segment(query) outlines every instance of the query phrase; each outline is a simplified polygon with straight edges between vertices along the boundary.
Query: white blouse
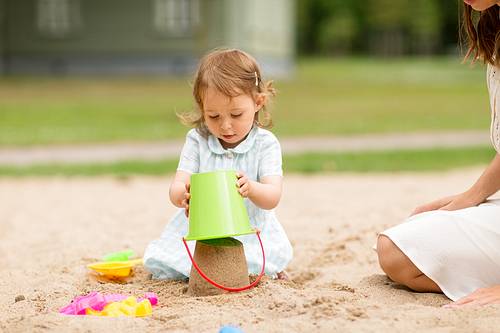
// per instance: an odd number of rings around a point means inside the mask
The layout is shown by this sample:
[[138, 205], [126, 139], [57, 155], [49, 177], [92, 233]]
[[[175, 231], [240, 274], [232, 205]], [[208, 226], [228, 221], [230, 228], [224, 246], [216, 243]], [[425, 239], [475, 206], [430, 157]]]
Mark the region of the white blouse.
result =
[[500, 153], [500, 93], [499, 89], [500, 85], [500, 70], [496, 67], [488, 64], [487, 71], [487, 82], [490, 100], [491, 108], [491, 129], [490, 134], [492, 143], [496, 151]]

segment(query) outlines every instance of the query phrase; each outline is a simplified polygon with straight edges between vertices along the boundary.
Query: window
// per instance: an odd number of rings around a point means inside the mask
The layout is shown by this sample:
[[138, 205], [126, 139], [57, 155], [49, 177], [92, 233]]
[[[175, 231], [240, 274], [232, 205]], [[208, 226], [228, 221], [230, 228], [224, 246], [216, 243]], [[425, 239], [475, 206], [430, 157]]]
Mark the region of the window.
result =
[[170, 36], [188, 36], [193, 34], [194, 30], [198, 24], [199, 10], [199, 0], [155, 0], [154, 15], [155, 20], [154, 22], [156, 29], [160, 34]]
[[39, 0], [38, 2], [37, 23], [38, 29], [42, 35], [48, 38], [64, 38], [68, 37], [76, 31], [80, 24], [79, 4], [78, 0]]

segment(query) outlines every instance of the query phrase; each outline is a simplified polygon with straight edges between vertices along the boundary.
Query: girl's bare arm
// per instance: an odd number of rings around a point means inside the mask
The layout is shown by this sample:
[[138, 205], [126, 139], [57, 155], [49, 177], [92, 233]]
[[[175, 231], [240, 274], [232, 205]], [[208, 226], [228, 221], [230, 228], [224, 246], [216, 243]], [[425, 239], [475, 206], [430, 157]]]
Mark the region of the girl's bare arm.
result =
[[177, 207], [181, 208], [185, 207], [186, 200], [188, 200], [189, 194], [188, 190], [190, 182], [190, 174], [186, 172], [182, 171], [177, 171], [175, 175], [169, 190], [169, 196], [172, 203]]

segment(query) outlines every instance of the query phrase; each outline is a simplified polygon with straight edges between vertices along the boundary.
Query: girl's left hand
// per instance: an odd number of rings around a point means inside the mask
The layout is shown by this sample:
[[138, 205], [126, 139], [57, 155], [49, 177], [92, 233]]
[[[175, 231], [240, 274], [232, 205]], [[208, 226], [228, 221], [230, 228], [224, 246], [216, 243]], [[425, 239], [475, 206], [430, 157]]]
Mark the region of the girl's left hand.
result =
[[454, 302], [447, 304], [442, 307], [446, 308], [451, 308], [464, 307], [485, 305], [492, 304], [500, 304], [500, 285], [491, 287], [478, 289], [470, 295], [462, 297], [462, 298]]
[[181, 204], [185, 209], [185, 216], [189, 218], [189, 208], [190, 192], [190, 184], [186, 184], [185, 187], [186, 191], [184, 194], [184, 198]]
[[236, 175], [238, 179], [237, 183], [236, 181], [236, 186], [239, 187], [238, 191], [244, 198], [248, 197], [250, 190], [250, 181], [245, 177], [243, 173], [239, 172], [238, 171]]

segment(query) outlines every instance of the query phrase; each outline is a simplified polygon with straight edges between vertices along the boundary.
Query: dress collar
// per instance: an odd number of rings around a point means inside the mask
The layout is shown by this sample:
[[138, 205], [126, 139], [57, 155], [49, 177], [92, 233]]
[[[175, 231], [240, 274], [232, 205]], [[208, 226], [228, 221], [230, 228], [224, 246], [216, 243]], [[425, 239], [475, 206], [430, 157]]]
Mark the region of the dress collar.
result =
[[257, 136], [258, 128], [257, 126], [254, 126], [247, 135], [246, 139], [239, 144], [234, 148], [227, 149], [227, 150], [223, 148], [218, 138], [211, 134], [209, 135], [208, 140], [208, 146], [213, 153], [218, 154], [223, 154], [229, 151], [236, 153], [242, 154], [248, 152], [255, 142]]

